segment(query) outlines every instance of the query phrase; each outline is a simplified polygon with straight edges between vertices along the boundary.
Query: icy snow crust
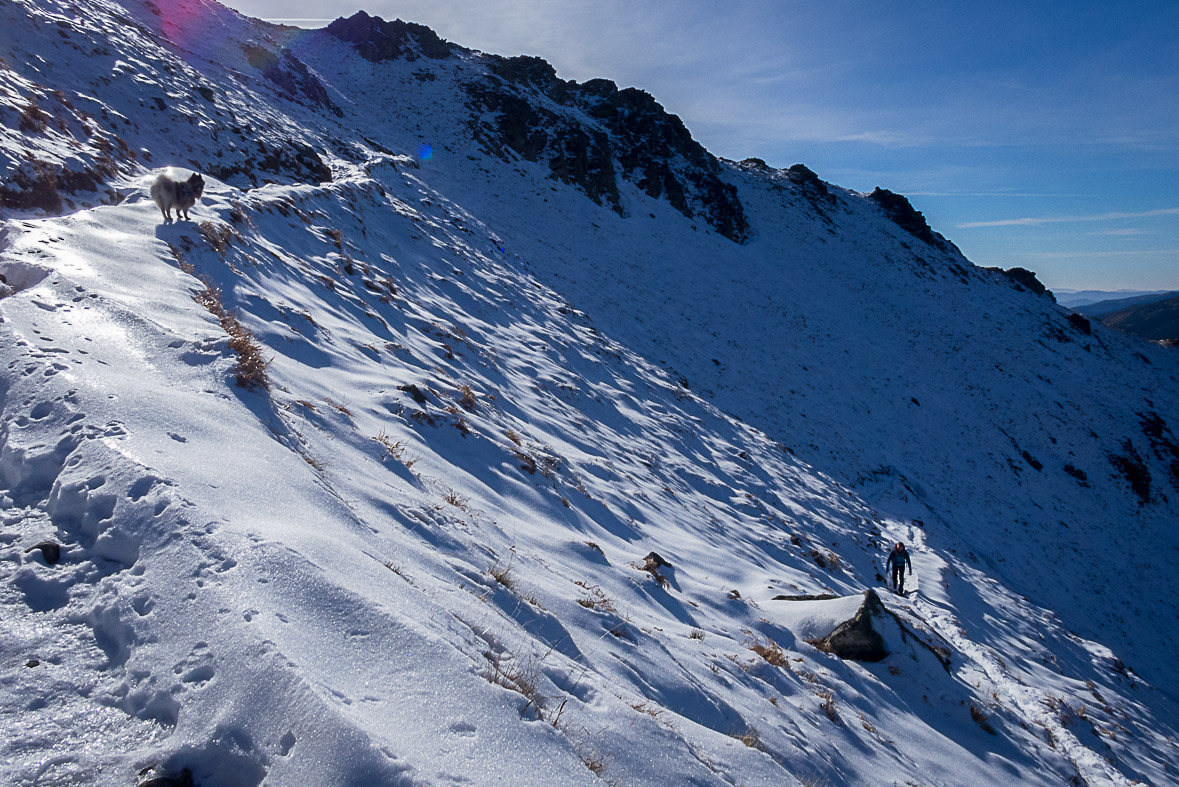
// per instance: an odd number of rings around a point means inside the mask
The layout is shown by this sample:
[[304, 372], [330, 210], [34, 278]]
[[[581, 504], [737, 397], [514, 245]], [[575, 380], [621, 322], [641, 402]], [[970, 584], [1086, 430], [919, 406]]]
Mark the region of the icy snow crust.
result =
[[[1082, 336], [1053, 305], [905, 234], [858, 194], [817, 201], [783, 176], [730, 165], [756, 238], [740, 247], [624, 185], [627, 219], [546, 178], [544, 166], [488, 158], [465, 135], [461, 85], [484, 71], [481, 55], [372, 64], [326, 34], [279, 31], [207, 3], [59, 5], [45, 0], [3, 5], [6, 114], [0, 146], [5, 162], [97, 157], [58, 129], [20, 131], [20, 103], [41, 89], [103, 106], [90, 137], [116, 136], [153, 160], [114, 157], [99, 189], [65, 196], [61, 217], [10, 213], [0, 236], [0, 269], [10, 290], [0, 302], [0, 782], [7, 784], [135, 784], [139, 773], [191, 773], [200, 785], [961, 783], [1174, 783], [1176, 605], [1169, 589], [1176, 537], [1164, 442], [1149, 443], [1139, 416], [1176, 417], [1173, 355], [1097, 327]], [[317, 148], [334, 173], [330, 184], [212, 179], [192, 221], [165, 225], [146, 193], [158, 166], [209, 168], [243, 159], [233, 127], [276, 145], [286, 136]], [[894, 614], [880, 628], [891, 655], [875, 665], [845, 662], [813, 646], [857, 610], [872, 585]], [[286, 45], [324, 84], [343, 117], [290, 100], [249, 66], [240, 44]], [[213, 286], [270, 358], [270, 391], [237, 388], [226, 331], [193, 297]], [[909, 598], [889, 595], [876, 579], [888, 543], [910, 543], [916, 571]], [[1107, 458], [1129, 441], [1155, 483], [1143, 504]], [[64, 545], [56, 566], [25, 550], [48, 538]], [[671, 563], [655, 576], [641, 568], [651, 550]], [[153, 90], [167, 93], [167, 112], [139, 105]], [[423, 141], [434, 145], [429, 162], [411, 156]], [[1085, 469], [1085, 486], [1061, 466]]]

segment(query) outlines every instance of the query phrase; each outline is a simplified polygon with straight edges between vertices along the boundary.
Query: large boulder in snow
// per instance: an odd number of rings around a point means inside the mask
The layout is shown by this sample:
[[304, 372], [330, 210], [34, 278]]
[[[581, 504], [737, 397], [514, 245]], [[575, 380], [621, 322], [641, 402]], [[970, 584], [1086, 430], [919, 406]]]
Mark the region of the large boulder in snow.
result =
[[852, 618], [843, 622], [822, 641], [823, 649], [845, 659], [874, 662], [883, 660], [888, 654], [883, 637], [874, 627], [874, 622], [878, 625], [890, 616], [874, 590], [869, 589], [864, 592], [864, 600], [857, 612]]

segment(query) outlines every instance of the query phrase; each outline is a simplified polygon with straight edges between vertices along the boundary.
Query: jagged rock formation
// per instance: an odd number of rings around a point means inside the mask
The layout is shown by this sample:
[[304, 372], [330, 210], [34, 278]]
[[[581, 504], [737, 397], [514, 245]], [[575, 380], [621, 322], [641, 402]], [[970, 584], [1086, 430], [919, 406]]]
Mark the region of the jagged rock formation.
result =
[[575, 185], [593, 199], [624, 215], [617, 180], [619, 176], [634, 183], [648, 196], [665, 199], [688, 218], [699, 217], [728, 239], [739, 243], [747, 240], [749, 227], [734, 187], [722, 179], [718, 160], [695, 141], [677, 116], [668, 113], [647, 92], [634, 88], [618, 89], [614, 82], [598, 78], [582, 84], [559, 79], [551, 64], [534, 57], [492, 58], [489, 78], [468, 85], [474, 112], [495, 114], [495, 122], [472, 121], [472, 131], [491, 153], [504, 158], [509, 151], [529, 161], [546, 161], [555, 179]]
[[414, 23], [406, 23], [399, 19], [388, 21], [371, 16], [362, 10], [347, 18], [338, 18], [326, 27], [328, 33], [355, 46], [357, 53], [366, 59], [375, 62], [403, 59], [411, 62], [420, 58], [441, 59], [451, 56], [453, 46], [439, 37], [428, 27]]
[[[1004, 269], [996, 267], [985, 268], [1000, 274], [1007, 278], [1016, 288], [1026, 290], [1038, 295], [1046, 295], [1055, 302], [1055, 297], [1037, 277], [1035, 273], [1022, 267], [1013, 267], [1009, 269]], [[1083, 329], [1077, 326], [1082, 332]]]
[[921, 212], [914, 209], [906, 197], [883, 188], [877, 187], [868, 197], [876, 202], [890, 219], [907, 232], [926, 243], [940, 250], [947, 250], [948, 246], [945, 238], [931, 229]]

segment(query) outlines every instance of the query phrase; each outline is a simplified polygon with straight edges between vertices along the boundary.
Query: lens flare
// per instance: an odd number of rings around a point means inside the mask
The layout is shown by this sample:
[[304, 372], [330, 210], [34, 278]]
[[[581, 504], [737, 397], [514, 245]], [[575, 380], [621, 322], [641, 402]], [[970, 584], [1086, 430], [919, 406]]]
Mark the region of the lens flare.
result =
[[433, 156], [433, 150], [432, 145], [425, 143], [419, 146], [417, 152], [418, 158], [424, 161], [429, 161]]

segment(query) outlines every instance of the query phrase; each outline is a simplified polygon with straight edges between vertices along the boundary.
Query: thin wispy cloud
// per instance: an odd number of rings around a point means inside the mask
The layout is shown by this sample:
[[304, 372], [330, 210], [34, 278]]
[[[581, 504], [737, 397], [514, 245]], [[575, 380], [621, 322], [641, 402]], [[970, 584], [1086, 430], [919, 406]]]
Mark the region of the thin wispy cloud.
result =
[[1029, 217], [990, 221], [961, 223], [955, 226], [962, 229], [1019, 226], [1036, 226], [1045, 224], [1094, 222], [1155, 217], [1173, 215], [1179, 215], [1179, 208], [1167, 208], [1138, 212], [1116, 212], [1079, 216], [1063, 216]]
[[1105, 258], [1135, 257], [1146, 256], [1169, 256], [1179, 258], [1179, 247], [1170, 249], [1160, 249], [1129, 251], [1083, 251], [1071, 252], [1067, 251], [1033, 252], [1022, 255], [1029, 258], [1044, 259]]
[[1087, 233], [1087, 234], [1095, 236], [1130, 237], [1152, 234], [1157, 234], [1156, 232], [1139, 228], [1124, 228], [1120, 229], [1112, 229]]

